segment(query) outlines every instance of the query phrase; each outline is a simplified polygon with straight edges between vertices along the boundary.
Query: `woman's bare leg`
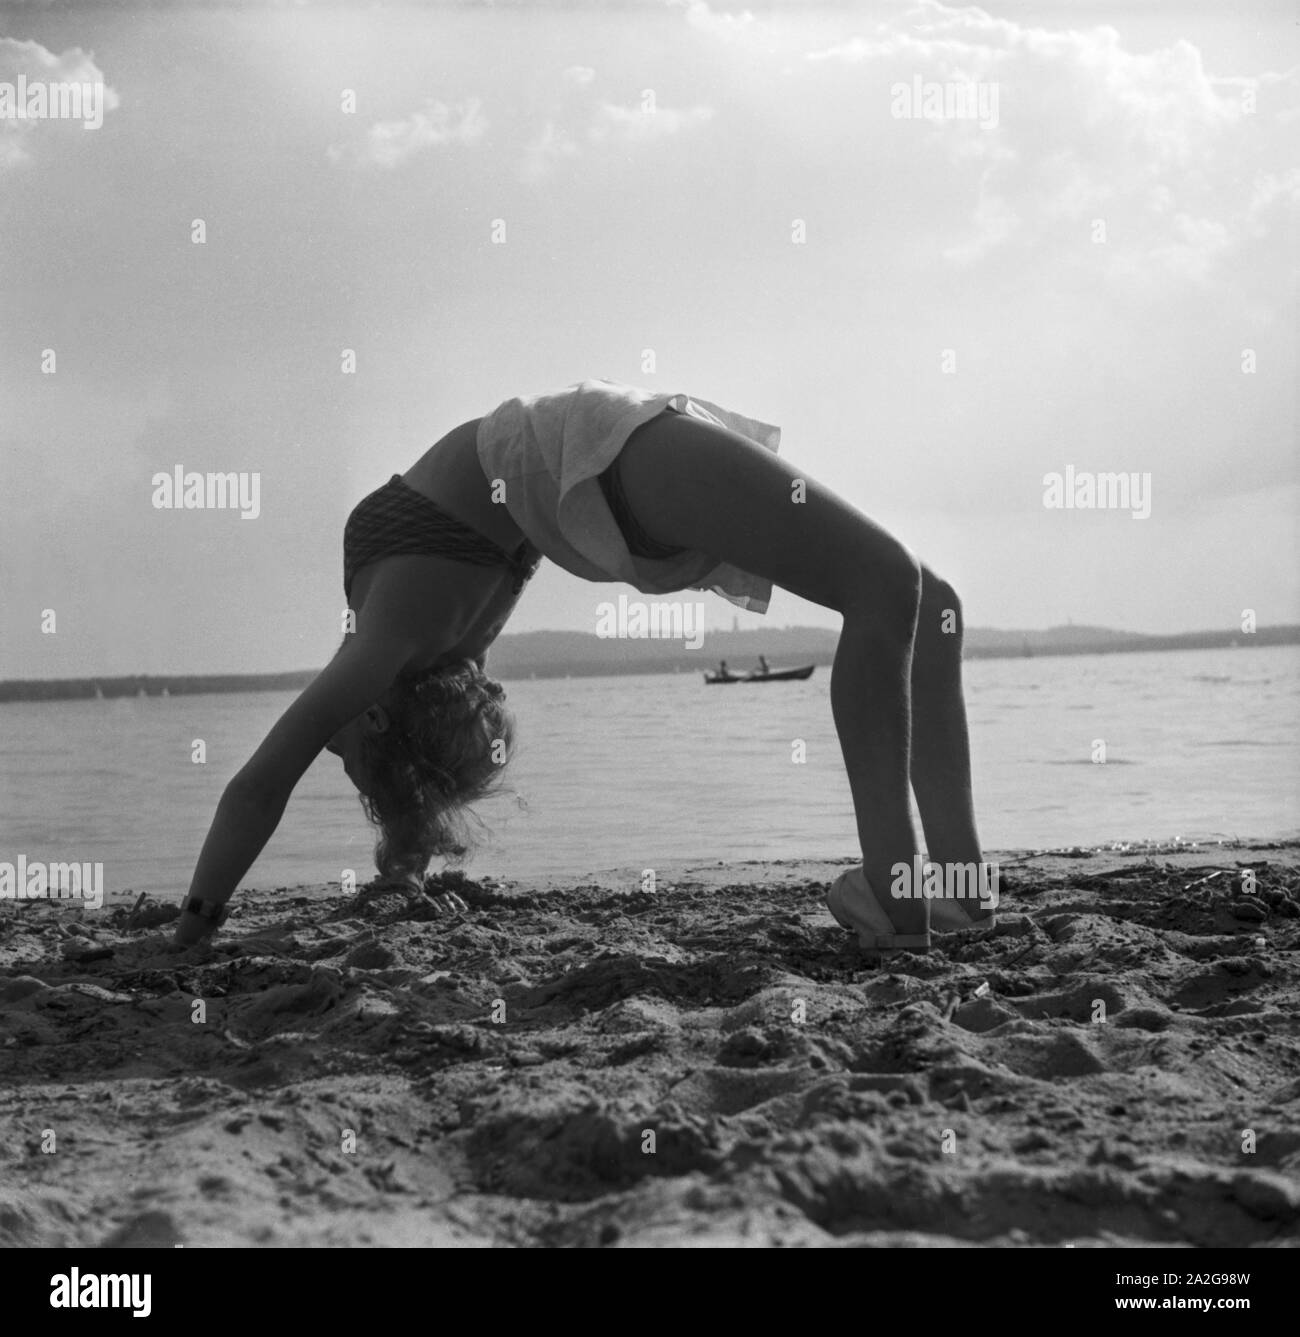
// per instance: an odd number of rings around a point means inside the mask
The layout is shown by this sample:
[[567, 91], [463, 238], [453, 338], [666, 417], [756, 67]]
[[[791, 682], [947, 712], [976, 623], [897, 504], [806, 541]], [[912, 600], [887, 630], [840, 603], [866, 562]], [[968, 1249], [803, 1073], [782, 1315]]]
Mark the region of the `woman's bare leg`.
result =
[[[921, 604], [911, 670], [912, 707], [911, 780], [921, 817], [930, 860], [943, 864], [981, 864], [982, 856], [973, 805], [969, 740], [961, 677], [963, 615], [959, 599], [952, 587], [923, 566]], [[976, 920], [984, 919], [991, 911], [982, 910], [977, 902], [965, 901], [962, 907]]]
[[924, 933], [929, 922], [925, 901], [889, 899], [895, 864], [911, 866], [918, 849], [910, 814], [911, 672], [921, 589], [920, 565], [899, 542], [840, 498], [786, 462], [739, 435], [688, 416], [666, 413], [637, 430], [625, 448], [620, 471], [629, 506], [649, 535], [664, 543], [700, 549], [843, 615], [844, 622], [831, 676], [832, 709], [853, 797], [864, 872], [899, 934]]
[[912, 654], [908, 633], [915, 625], [915, 612], [909, 613], [908, 584], [901, 577], [897, 604], [888, 610], [847, 605], [832, 671], [831, 688], [832, 712], [851, 788], [865, 876], [900, 934], [925, 933], [929, 921], [925, 904], [918, 900], [886, 900], [898, 863], [911, 870], [918, 846], [911, 818], [908, 785], [912, 714], [909, 680]]

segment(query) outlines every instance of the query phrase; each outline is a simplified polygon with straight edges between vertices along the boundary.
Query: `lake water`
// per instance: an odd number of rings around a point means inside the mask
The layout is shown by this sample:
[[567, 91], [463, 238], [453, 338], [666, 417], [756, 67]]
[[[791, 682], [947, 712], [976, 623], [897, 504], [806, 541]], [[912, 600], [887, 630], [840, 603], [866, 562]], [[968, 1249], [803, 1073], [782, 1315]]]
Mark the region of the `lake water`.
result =
[[[706, 688], [695, 674], [507, 682], [519, 725], [519, 751], [509, 773], [514, 792], [482, 805], [491, 835], [468, 867], [470, 874], [574, 876], [610, 868], [663, 866], [674, 861], [849, 857], [855, 853], [854, 820], [829, 706], [829, 667], [819, 667], [810, 682]], [[978, 810], [987, 851], [1150, 840], [1296, 837], [1300, 832], [1300, 646], [1252, 649], [975, 661], [965, 666]], [[220, 792], [291, 699], [293, 694], [249, 694], [0, 705], [0, 860], [102, 861], [106, 892], [184, 893]], [[351, 867], [361, 883], [373, 875], [372, 835], [337, 759], [324, 753], [302, 781], [274, 838], [245, 881], [260, 887], [336, 881]], [[208, 745], [205, 765], [190, 760], [194, 738]], [[1105, 742], [1106, 764], [1091, 760], [1097, 739]], [[807, 761], [791, 760], [801, 738]]]

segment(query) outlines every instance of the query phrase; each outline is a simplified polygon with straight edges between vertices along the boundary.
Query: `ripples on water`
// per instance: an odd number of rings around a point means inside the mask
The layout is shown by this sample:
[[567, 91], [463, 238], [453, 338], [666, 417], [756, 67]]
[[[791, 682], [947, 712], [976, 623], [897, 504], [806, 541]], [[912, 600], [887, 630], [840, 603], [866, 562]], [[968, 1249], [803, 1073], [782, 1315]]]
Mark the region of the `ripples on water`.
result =
[[[471, 873], [573, 875], [614, 867], [654, 867], [671, 861], [849, 857], [855, 852], [853, 814], [829, 707], [829, 667], [819, 667], [810, 682], [704, 688], [697, 674], [508, 682], [521, 744], [509, 774], [514, 791], [482, 806], [492, 836], [470, 866]], [[973, 661], [965, 669], [982, 835], [988, 850], [1155, 840], [1295, 836], [1300, 830], [1300, 646], [1170, 653]], [[0, 768], [1, 858], [103, 861], [107, 889], [183, 893], [220, 792], [293, 696], [265, 694], [0, 705], [4, 743]], [[337, 760], [325, 753], [304, 777], [272, 842], [247, 879], [263, 887], [334, 881], [350, 866], [362, 882], [372, 874], [372, 836]], [[189, 760], [196, 737], [207, 742], [206, 765]], [[1095, 739], [1105, 743], [1107, 764], [1092, 762]], [[800, 739], [806, 761], [794, 761]]]

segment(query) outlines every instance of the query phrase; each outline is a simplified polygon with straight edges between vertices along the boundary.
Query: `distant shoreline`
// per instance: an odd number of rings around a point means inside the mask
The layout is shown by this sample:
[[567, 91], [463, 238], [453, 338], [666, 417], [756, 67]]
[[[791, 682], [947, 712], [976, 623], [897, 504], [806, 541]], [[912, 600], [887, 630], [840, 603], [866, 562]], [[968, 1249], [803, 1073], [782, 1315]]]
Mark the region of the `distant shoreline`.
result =
[[[777, 667], [810, 663], [821, 666], [832, 663], [838, 633], [830, 628], [793, 628], [710, 633], [706, 650], [690, 651], [674, 640], [600, 640], [582, 632], [533, 632], [501, 637], [489, 654], [489, 672], [504, 680], [702, 672], [724, 659], [737, 668], [747, 668], [761, 652]], [[1300, 624], [1260, 628], [1256, 632], [1202, 631], [1157, 637], [1081, 626], [1026, 632], [973, 628], [966, 633], [965, 659], [1025, 658], [1270, 646], [1300, 644]], [[177, 674], [61, 678], [0, 680], [0, 703], [31, 701], [300, 690], [317, 675], [319, 668], [276, 673], [187, 675]]]

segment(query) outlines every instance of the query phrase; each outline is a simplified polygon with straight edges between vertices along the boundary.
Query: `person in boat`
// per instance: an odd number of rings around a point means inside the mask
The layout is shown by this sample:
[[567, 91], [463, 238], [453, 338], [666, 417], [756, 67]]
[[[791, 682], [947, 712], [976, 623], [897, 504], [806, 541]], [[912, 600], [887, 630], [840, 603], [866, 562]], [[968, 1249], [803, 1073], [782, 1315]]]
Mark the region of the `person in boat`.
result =
[[[915, 794], [931, 860], [978, 864], [982, 859], [972, 802], [969, 747], [961, 683], [961, 609], [955, 590], [865, 514], [777, 454], [780, 428], [685, 393], [659, 393], [592, 379], [555, 392], [507, 399], [485, 416], [459, 424], [355, 507], [343, 531], [343, 585], [356, 628], [224, 788], [184, 901], [175, 940], [181, 946], [204, 940], [224, 920], [232, 894], [275, 830], [297, 781], [323, 749], [338, 757], [377, 832], [376, 865], [382, 878], [419, 889], [434, 858], [461, 859], [472, 841], [472, 804], [492, 789], [510, 752], [515, 727], [501, 685], [486, 672], [486, 656], [543, 556], [587, 580], [627, 582], [646, 594], [709, 588], [742, 608], [764, 613], [774, 584], [843, 615], [832, 675], [831, 706], [851, 789], [862, 862], [831, 885], [827, 908], [866, 948], [923, 951], [936, 931], [992, 920], [981, 904], [891, 898], [895, 866], [917, 867], [918, 841], [910, 813], [909, 787]], [[439, 908], [465, 908], [453, 897]]]
[[758, 657], [759, 667], [759, 673], [764, 676], [767, 676], [770, 672], [769, 666], [764, 656], [760, 654]]
[[718, 676], [724, 678], [729, 676], [726, 660], [721, 660], [719, 663]]

